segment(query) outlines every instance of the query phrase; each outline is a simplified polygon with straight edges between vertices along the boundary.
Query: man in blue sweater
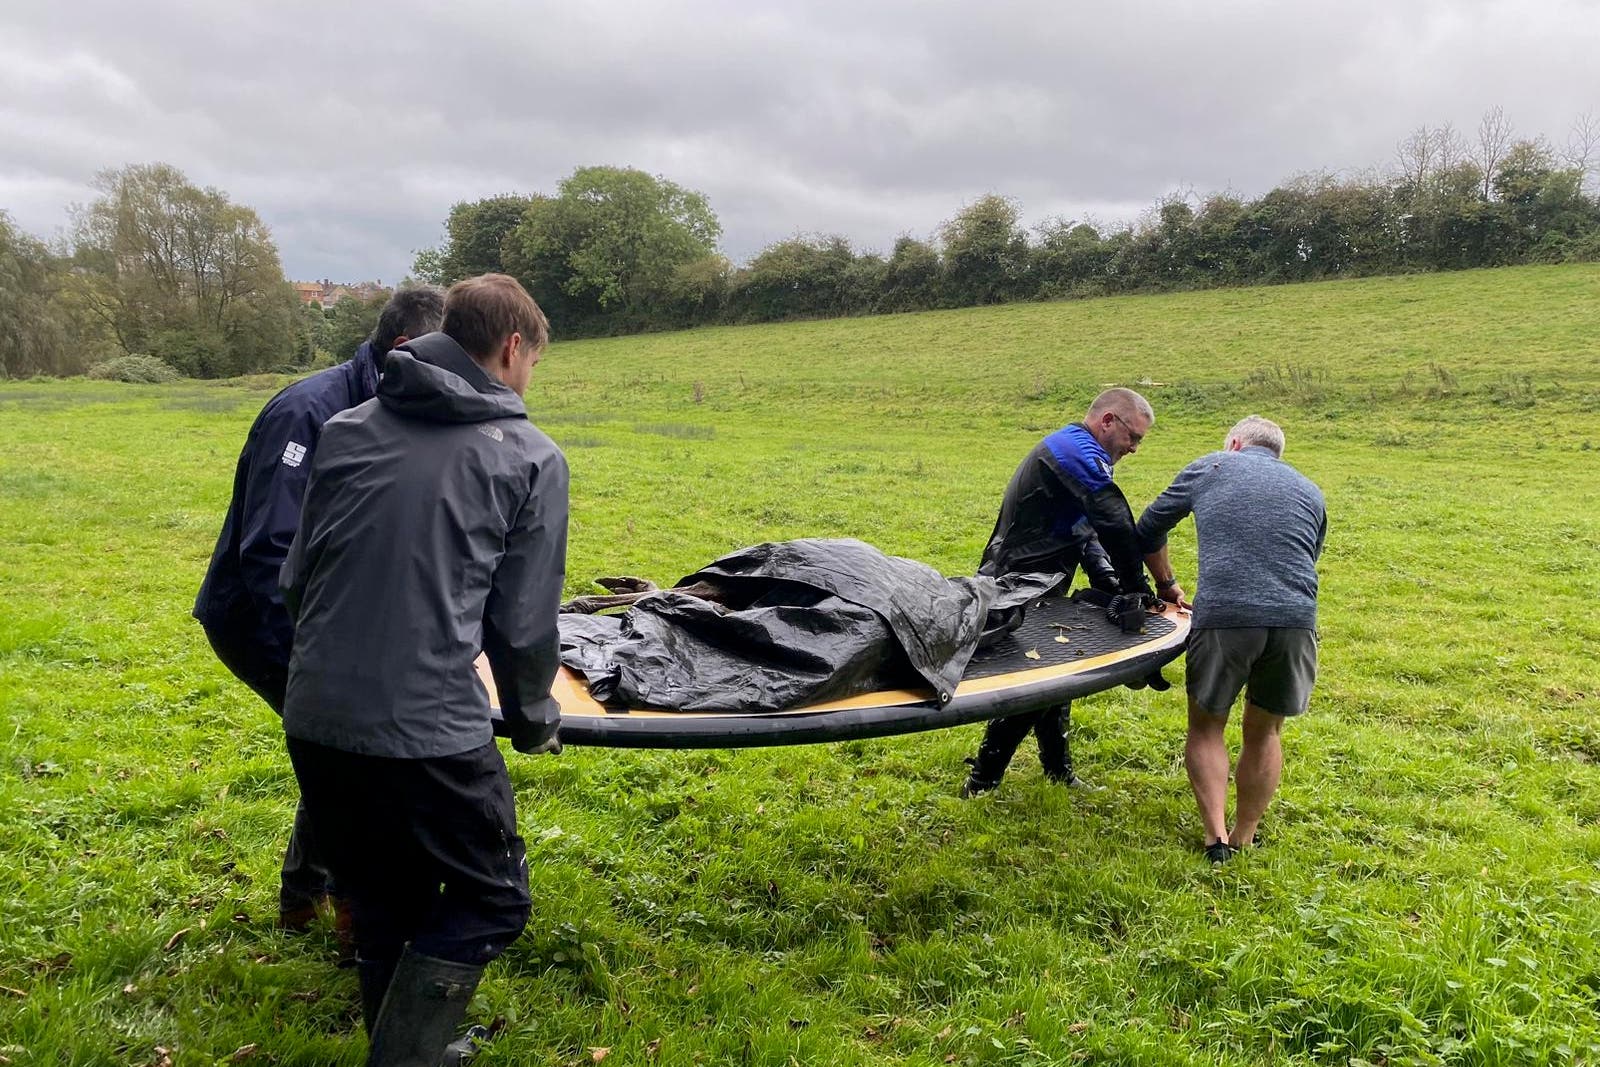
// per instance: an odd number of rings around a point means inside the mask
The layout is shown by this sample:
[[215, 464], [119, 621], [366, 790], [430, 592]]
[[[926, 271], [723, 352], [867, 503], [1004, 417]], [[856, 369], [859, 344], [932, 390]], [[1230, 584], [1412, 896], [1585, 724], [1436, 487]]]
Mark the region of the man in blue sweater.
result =
[[[1175, 582], [1166, 536], [1185, 515], [1194, 514], [1198, 540], [1199, 573], [1187, 656], [1188, 732], [1184, 761], [1204, 825], [1206, 858], [1217, 864], [1255, 842], [1258, 824], [1278, 788], [1282, 765], [1280, 731], [1284, 719], [1306, 711], [1316, 674], [1318, 577], [1315, 567], [1325, 541], [1327, 522], [1323, 495], [1314, 483], [1282, 461], [1284, 432], [1272, 421], [1253, 415], [1237, 423], [1226, 435], [1223, 451], [1208, 454], [1188, 465], [1142, 515], [1137, 526], [1147, 565], [1160, 586]], [[1242, 689], [1245, 693], [1243, 740], [1235, 773], [1237, 792], [1234, 827], [1225, 827], [1229, 762], [1224, 733], [1229, 712]]]
[[[280, 715], [283, 711], [294, 628], [278, 587], [279, 573], [299, 523], [302, 499], [324, 424], [335, 414], [375, 397], [385, 355], [394, 347], [438, 329], [443, 319], [444, 291], [436, 286], [414, 286], [397, 291], [382, 310], [375, 329], [350, 360], [289, 385], [268, 402], [255, 420], [238, 460], [229, 507], [211, 561], [193, 609], [220, 661]], [[281, 873], [279, 924], [288, 929], [301, 929], [313, 920], [318, 903], [333, 894], [330, 877], [301, 803], [297, 810]]]

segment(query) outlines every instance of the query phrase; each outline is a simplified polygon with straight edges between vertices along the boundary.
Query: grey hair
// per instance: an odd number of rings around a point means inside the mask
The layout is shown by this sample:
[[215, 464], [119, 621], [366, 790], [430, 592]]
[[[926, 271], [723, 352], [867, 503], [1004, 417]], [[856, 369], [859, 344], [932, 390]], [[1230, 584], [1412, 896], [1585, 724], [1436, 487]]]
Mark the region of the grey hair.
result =
[[439, 330], [443, 323], [445, 291], [437, 285], [420, 284], [399, 288], [385, 304], [369, 339], [382, 356], [394, 347], [395, 340], [400, 337], [413, 338]]
[[1241, 446], [1260, 446], [1268, 449], [1276, 456], [1281, 458], [1285, 445], [1285, 435], [1280, 426], [1274, 422], [1259, 415], [1252, 414], [1239, 421], [1229, 430], [1224, 442], [1224, 448], [1232, 440], [1238, 440]]
[[1133, 390], [1121, 387], [1114, 387], [1101, 392], [1091, 404], [1086, 415], [1086, 421], [1091, 421], [1108, 410], [1118, 414], [1133, 414], [1154, 424], [1155, 416], [1152, 406], [1143, 396]]

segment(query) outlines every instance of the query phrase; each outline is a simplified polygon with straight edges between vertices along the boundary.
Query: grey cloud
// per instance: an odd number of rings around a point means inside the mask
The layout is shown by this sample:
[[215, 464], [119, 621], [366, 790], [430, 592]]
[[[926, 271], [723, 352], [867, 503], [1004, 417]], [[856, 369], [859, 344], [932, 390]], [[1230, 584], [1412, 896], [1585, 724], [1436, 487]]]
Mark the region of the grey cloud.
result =
[[498, 192], [549, 190], [577, 165], [634, 164], [705, 192], [724, 223], [724, 249], [737, 260], [795, 232], [843, 233], [858, 246], [885, 249], [901, 232], [926, 237], [965, 203], [989, 191], [1016, 196], [1031, 223], [1052, 215], [1126, 220], [1172, 190], [1260, 192], [1297, 172], [1386, 165], [1397, 141], [1418, 125], [1452, 121], [1469, 136], [1482, 110], [1499, 103], [1522, 131], [1564, 140], [1569, 122], [1600, 101], [1590, 46], [1600, 35], [1600, 11], [1577, 0], [1433, 0], [1312, 5], [1253, 0], [1096, 5], [1014, 0], [969, 3], [683, 0], [509, 6], [499, 2], [230, 5], [176, 2], [130, 5], [95, 2], [15, 7], [0, 16], [0, 204], [35, 232], [55, 229], [98, 169], [159, 158], [255, 207], [273, 229], [291, 275], [397, 278], [417, 248], [436, 243], [449, 204]]

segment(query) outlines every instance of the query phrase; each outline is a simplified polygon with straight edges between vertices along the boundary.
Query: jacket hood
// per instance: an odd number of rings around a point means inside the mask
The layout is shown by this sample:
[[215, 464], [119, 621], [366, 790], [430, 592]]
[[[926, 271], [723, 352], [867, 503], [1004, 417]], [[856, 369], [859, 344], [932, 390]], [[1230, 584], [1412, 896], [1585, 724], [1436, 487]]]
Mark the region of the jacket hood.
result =
[[437, 422], [470, 423], [510, 417], [527, 418], [524, 403], [512, 390], [486, 373], [454, 339], [437, 331], [414, 339], [387, 354], [377, 395], [380, 402], [400, 415]]

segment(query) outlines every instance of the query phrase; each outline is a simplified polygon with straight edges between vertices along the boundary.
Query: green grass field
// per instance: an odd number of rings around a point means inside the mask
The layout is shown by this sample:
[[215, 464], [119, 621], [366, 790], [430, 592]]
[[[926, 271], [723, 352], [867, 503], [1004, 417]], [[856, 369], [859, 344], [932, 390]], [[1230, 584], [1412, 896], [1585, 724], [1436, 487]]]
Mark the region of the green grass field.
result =
[[[1022, 453], [1111, 382], [1143, 388], [1159, 424], [1117, 474], [1136, 510], [1239, 417], [1256, 410], [1285, 424], [1289, 459], [1324, 487], [1332, 526], [1323, 571], [1323, 674], [1310, 716], [1287, 727], [1285, 786], [1264, 825], [1267, 848], [1208, 869], [1181, 764], [1182, 697], [1118, 689], [1077, 705], [1075, 743], [1082, 770], [1109, 789], [1070, 793], [1043, 782], [1029, 744], [998, 794], [964, 803], [956, 791], [980, 728], [810, 748], [701, 753], [586, 750], [511, 763], [532, 869], [535, 914], [523, 939], [488, 974], [476, 1014], [504, 1016], [507, 1031], [480, 1062], [507, 1064], [1427, 1064], [1600, 1063], [1600, 621], [1600, 266], [1561, 266], [729, 329], [554, 345], [536, 373], [528, 406], [572, 461], [571, 594], [605, 573], [674, 579], [731, 548], [770, 539], [852, 535], [959, 575], [973, 570], [1007, 478]], [[335, 970], [332, 935], [275, 933], [276, 875], [296, 791], [276, 718], [217, 664], [188, 612], [218, 527], [244, 432], [277, 380], [139, 387], [77, 381], [0, 385], [0, 1064], [359, 1064], [364, 1054], [352, 972]], [[1193, 579], [1193, 531], [1173, 539], [1181, 576]]]

